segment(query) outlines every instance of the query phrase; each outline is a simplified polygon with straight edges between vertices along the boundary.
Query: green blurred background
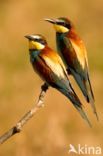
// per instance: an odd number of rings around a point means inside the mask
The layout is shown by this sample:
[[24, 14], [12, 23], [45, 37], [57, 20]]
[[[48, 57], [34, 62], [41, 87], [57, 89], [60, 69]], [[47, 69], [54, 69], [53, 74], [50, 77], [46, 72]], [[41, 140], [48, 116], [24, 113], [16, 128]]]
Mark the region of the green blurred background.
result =
[[45, 99], [45, 107], [38, 112], [32, 120], [30, 120], [21, 133], [13, 137], [2, 145], [0, 149], [0, 156], [42, 156], [52, 156], [56, 155], [63, 156], [68, 156], [69, 144], [72, 144], [76, 146], [79, 144], [83, 145], [87, 144], [89, 146], [99, 146], [103, 149], [103, 109], [102, 111], [103, 95], [103, 0], [89, 0], [91, 1], [83, 0], [50, 0], [52, 1], [44, 0], [0, 0], [0, 134], [4, 133], [7, 130], [11, 127], [19, 120], [21, 116], [29, 110], [37, 100], [42, 82], [39, 77], [35, 74], [29, 61], [28, 44], [27, 40], [24, 37], [25, 35], [34, 33], [38, 33], [42, 34], [47, 37], [48, 43], [52, 48], [56, 49], [55, 42], [55, 34], [52, 26], [43, 20], [46, 17], [50, 18], [54, 18], [62, 16], [70, 17], [76, 26], [77, 30], [84, 41], [87, 47], [91, 78], [95, 96], [96, 104], [100, 120], [101, 121], [97, 122], [95, 116], [93, 114], [89, 105], [86, 105], [84, 98], [81, 93], [76, 84], [72, 81], [76, 89], [77, 94], [81, 97], [81, 99], [85, 106], [88, 113], [90, 119], [93, 125], [92, 129], [83, 121], [79, 115], [72, 106], [68, 100], [61, 94], [55, 90], [51, 88], [47, 93]]

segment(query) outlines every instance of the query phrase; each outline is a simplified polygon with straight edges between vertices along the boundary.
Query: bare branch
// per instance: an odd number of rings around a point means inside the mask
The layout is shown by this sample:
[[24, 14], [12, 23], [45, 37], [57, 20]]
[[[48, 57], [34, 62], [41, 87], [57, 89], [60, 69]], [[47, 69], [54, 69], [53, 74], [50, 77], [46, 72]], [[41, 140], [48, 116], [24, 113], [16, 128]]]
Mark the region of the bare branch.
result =
[[4, 142], [17, 133], [21, 132], [21, 131], [23, 127], [27, 122], [28, 121], [29, 121], [31, 117], [33, 117], [36, 112], [42, 107], [44, 106], [43, 101], [45, 94], [48, 89], [48, 86], [45, 82], [41, 87], [41, 91], [39, 96], [37, 104], [29, 111], [19, 120], [15, 126], [14, 126], [0, 137], [0, 144], [4, 143]]

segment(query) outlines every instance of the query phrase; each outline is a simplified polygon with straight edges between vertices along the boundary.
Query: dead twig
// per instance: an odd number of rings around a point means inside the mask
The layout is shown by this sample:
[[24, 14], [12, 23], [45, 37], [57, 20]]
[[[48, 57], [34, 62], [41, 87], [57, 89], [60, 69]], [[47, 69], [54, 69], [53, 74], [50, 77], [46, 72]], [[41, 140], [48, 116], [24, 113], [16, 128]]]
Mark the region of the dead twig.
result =
[[14, 135], [20, 132], [21, 132], [21, 131], [23, 127], [27, 122], [28, 121], [29, 121], [40, 108], [44, 106], [43, 100], [46, 92], [48, 90], [48, 86], [45, 82], [41, 87], [41, 91], [39, 96], [37, 104], [29, 111], [19, 120], [15, 126], [14, 126], [0, 137], [0, 144], [2, 144], [3, 143]]

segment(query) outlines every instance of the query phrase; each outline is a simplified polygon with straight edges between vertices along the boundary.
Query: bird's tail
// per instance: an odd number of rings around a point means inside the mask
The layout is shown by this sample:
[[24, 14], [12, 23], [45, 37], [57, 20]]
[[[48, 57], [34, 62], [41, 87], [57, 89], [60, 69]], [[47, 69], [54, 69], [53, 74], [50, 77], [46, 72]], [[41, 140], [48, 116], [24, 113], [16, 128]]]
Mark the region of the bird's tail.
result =
[[98, 116], [94, 102], [94, 97], [91, 85], [90, 80], [88, 75], [87, 74], [87, 79], [83, 79], [79, 74], [73, 71], [72, 70], [72, 74], [73, 74], [75, 79], [81, 90], [83, 94], [86, 99], [87, 102], [90, 103], [94, 113], [96, 116], [96, 117], [98, 121]]
[[92, 126], [83, 108], [82, 109], [82, 105], [78, 97], [72, 88], [71, 86], [71, 88], [72, 90], [68, 92], [68, 91], [63, 90], [65, 89], [59, 89], [65, 96], [69, 98], [69, 99], [72, 103], [73, 105], [80, 114], [83, 119], [86, 120], [89, 126], [92, 127]]
[[99, 119], [96, 109], [94, 102], [95, 102], [93, 93], [90, 81], [89, 77], [88, 76], [88, 81], [85, 81], [86, 91], [87, 89], [89, 102], [90, 103], [94, 113], [96, 116], [97, 120], [99, 120]]

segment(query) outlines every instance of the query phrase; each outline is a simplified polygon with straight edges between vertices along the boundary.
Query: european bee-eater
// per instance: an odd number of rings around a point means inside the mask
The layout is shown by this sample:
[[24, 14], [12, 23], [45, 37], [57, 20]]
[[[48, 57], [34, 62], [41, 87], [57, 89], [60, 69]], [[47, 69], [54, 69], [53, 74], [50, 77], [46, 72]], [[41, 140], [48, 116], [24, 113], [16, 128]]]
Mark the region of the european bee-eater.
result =
[[72, 22], [68, 19], [64, 17], [59, 17], [61, 18], [53, 19], [44, 19], [47, 21], [53, 24], [54, 28], [56, 31], [56, 39], [57, 47], [58, 51], [66, 66], [69, 75], [70, 74], [73, 76], [80, 88], [88, 103], [90, 103], [92, 107], [93, 111], [96, 115], [96, 116], [98, 120], [98, 117], [96, 109], [94, 102], [94, 97], [90, 80], [89, 75], [88, 62], [86, 49], [84, 44], [80, 37], [78, 35]]
[[45, 82], [46, 82], [48, 86], [51, 86], [59, 91], [67, 97], [73, 104], [73, 105], [78, 111], [81, 115], [88, 123], [91, 127], [91, 125], [82, 107], [82, 105], [79, 99], [73, 89], [69, 81], [65, 67], [61, 59], [57, 53], [58, 52], [53, 51], [48, 45], [46, 39], [41, 35], [36, 34], [34, 35], [29, 35], [25, 36], [29, 41], [29, 46], [30, 60], [32, 65], [34, 69]]

